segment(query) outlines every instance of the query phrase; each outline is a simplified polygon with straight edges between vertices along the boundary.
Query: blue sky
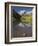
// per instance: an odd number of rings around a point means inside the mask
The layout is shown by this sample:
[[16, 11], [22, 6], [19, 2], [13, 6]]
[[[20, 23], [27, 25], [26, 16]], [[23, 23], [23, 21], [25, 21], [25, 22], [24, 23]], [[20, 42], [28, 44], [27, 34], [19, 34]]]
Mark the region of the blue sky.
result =
[[27, 13], [32, 12], [32, 9], [34, 8], [30, 7], [21, 7], [13, 6], [11, 7], [12, 13], [14, 8], [16, 12], [20, 14], [24, 13], [25, 12], [29, 12]]

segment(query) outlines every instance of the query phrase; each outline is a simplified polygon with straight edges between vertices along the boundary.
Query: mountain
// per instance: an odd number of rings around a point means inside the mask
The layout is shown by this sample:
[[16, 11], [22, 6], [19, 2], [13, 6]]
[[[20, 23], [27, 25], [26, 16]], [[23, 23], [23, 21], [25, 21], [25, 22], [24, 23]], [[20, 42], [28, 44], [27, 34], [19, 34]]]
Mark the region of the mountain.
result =
[[32, 15], [32, 11], [27, 11], [29, 12], [24, 13], [24, 15]]
[[26, 13], [25, 10], [22, 10], [17, 13], [21, 15], [25, 13]]
[[23, 15], [32, 15], [32, 11], [25, 12], [27, 11], [23, 10], [22, 10], [18, 12], [15, 11], [15, 9], [13, 9], [13, 17], [17, 18], [18, 19]]
[[22, 10], [17, 13], [22, 16], [23, 15], [28, 15], [32, 14], [32, 11], [27, 11], [27, 12], [24, 10]]
[[19, 14], [13, 9], [13, 17], [17, 19], [20, 19], [21, 15]]

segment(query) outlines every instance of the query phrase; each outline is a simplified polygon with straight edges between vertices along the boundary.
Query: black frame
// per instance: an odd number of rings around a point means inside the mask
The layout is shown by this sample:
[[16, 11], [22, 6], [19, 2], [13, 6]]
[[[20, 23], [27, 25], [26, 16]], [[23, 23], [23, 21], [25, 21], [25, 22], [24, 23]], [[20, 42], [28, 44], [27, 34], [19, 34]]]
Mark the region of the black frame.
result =
[[[9, 44], [18, 43], [28, 43], [31, 42], [29, 43], [33, 42], [37, 42], [37, 4], [25, 3], [13, 2], [5, 2], [5, 44]], [[35, 5], [36, 7], [36, 40], [34, 41], [25, 41], [21, 42], [23, 41], [17, 42], [9, 42], [9, 4], [16, 4], [27, 5]], [[7, 30], [6, 28], [7, 25]], [[7, 16], [6, 14], [7, 12]], [[7, 23], [7, 24], [6, 25], [6, 23]], [[7, 32], [6, 33], [6, 31], [7, 31]]]

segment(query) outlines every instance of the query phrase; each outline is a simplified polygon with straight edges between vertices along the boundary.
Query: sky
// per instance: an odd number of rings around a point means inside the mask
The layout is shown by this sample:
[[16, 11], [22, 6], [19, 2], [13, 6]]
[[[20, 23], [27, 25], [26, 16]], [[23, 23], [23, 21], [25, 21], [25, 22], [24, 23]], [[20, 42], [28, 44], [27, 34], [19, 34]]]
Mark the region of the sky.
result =
[[14, 8], [16, 12], [20, 14], [23, 14], [24, 12], [27, 13], [31, 13], [33, 8], [31, 7], [21, 7], [13, 6], [11, 7], [12, 13]]

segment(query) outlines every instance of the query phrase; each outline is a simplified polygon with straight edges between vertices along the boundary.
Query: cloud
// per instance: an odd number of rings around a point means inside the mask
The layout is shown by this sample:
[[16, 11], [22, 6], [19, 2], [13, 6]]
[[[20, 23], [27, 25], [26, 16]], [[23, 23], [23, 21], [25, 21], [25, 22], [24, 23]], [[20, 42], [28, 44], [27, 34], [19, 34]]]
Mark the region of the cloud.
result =
[[31, 14], [32, 12], [33, 11], [30, 11], [26, 12], [26, 14]]
[[33, 12], [31, 11], [21, 10], [17, 13], [21, 15], [24, 14], [31, 14]]
[[21, 15], [26, 11], [24, 10], [20, 10], [18, 13]]

